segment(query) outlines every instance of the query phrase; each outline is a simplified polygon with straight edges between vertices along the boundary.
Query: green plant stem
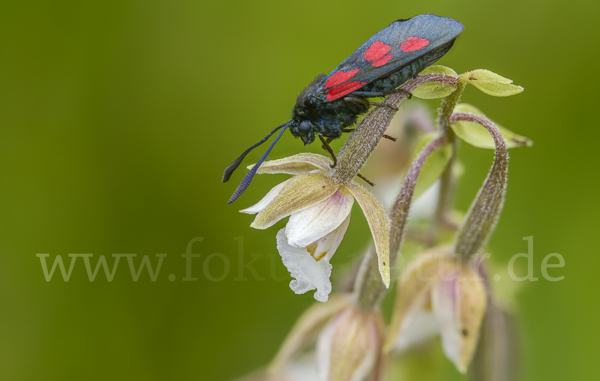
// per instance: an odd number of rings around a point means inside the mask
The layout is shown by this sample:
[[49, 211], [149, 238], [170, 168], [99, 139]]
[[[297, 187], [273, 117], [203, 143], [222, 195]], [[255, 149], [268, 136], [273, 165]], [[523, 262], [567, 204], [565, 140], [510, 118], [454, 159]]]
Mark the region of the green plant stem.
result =
[[[338, 159], [338, 164], [334, 171], [334, 178], [341, 183], [352, 181], [366, 161], [387, 129], [395, 111], [385, 107], [379, 107], [369, 114], [360, 124], [341, 150]], [[405, 226], [417, 179], [422, 166], [427, 157], [446, 140], [446, 134], [443, 134], [431, 141], [419, 154], [413, 163], [396, 202], [390, 213], [392, 220], [390, 235], [390, 268], [394, 266], [402, 241]], [[366, 310], [376, 307], [387, 290], [381, 280], [378, 267], [375, 249], [373, 248], [363, 257], [357, 275], [354, 290], [358, 306]], [[417, 77], [401, 87], [405, 91], [411, 92], [423, 83], [430, 82], [439, 82], [457, 85], [462, 90], [456, 78], [449, 76], [437, 74], [432, 74]], [[397, 107], [406, 99], [406, 93], [398, 93], [387, 98], [384, 103]], [[458, 102], [457, 98], [454, 105]]]
[[454, 175], [454, 167], [456, 163], [457, 157], [458, 140], [454, 132], [449, 128], [446, 133], [447, 138], [451, 145], [451, 156], [445, 168], [440, 177], [439, 194], [432, 224], [431, 242], [436, 242], [438, 241], [441, 228], [446, 224], [448, 218], [448, 214], [452, 207], [454, 197], [454, 193], [456, 185], [456, 179]]
[[[402, 244], [404, 232], [410, 209], [415, 188], [419, 174], [427, 158], [438, 148], [444, 143], [446, 139], [444, 135], [441, 135], [432, 140], [425, 146], [412, 163], [400, 192], [390, 212], [391, 227], [390, 230], [390, 264], [393, 266], [398, 256]], [[387, 290], [381, 281], [378, 271], [376, 254], [374, 249], [371, 249], [363, 259], [355, 288], [355, 296], [359, 307], [365, 310], [371, 309], [378, 304]]]
[[445, 98], [440, 109], [438, 117], [438, 122], [441, 130], [451, 144], [452, 150], [451, 156], [440, 178], [440, 184], [438, 201], [434, 215], [434, 219], [432, 225], [432, 242], [437, 242], [441, 229], [447, 222], [449, 212], [452, 208], [456, 184], [456, 180], [453, 173], [457, 158], [458, 140], [450, 125], [450, 119], [454, 109], [459, 102], [465, 87], [467, 84], [459, 80], [457, 90]]
[[456, 113], [451, 116], [451, 121], [467, 121], [480, 124], [488, 130], [492, 136], [496, 146], [494, 163], [487, 177], [476, 198], [472, 204], [466, 217], [456, 236], [454, 247], [454, 252], [465, 262], [484, 248], [493, 232], [503, 206], [506, 190], [509, 157], [507, 148], [504, 138], [499, 129], [495, 124], [486, 118], [478, 115], [463, 113]]

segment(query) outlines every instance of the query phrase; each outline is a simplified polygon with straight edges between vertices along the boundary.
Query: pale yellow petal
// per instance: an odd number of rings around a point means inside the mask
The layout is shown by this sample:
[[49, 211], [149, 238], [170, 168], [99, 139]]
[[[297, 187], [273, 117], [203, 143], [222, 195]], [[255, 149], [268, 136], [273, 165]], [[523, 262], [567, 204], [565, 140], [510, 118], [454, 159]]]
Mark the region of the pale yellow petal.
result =
[[240, 210], [241, 213], [254, 214], [260, 213], [263, 210], [278, 196], [288, 183], [292, 179], [288, 179], [272, 188], [258, 203], [246, 209]]
[[332, 316], [350, 305], [352, 299], [346, 295], [339, 294], [332, 295], [327, 303], [320, 303], [314, 304], [305, 311], [299, 318], [281, 346], [278, 352], [268, 367], [269, 373], [274, 373], [280, 370], [282, 366], [290, 360], [297, 352], [303, 348], [307, 341], [311, 339], [324, 325]]
[[445, 354], [456, 366], [461, 373], [465, 373], [471, 361], [478, 342], [481, 325], [485, 311], [487, 300], [486, 291], [481, 278], [470, 267], [464, 266], [449, 270], [442, 276], [440, 281], [433, 287], [431, 295], [433, 312], [438, 322], [443, 349]]
[[[303, 153], [279, 159], [264, 162], [257, 171], [258, 174], [279, 174], [279, 173], [295, 175], [301, 174], [317, 170], [328, 172], [331, 168], [332, 161], [325, 156], [312, 153]], [[252, 169], [254, 165], [251, 165], [246, 168]]]
[[316, 353], [317, 359], [318, 379], [330, 381], [358, 381], [370, 379], [377, 362], [381, 347], [381, 318], [378, 312], [365, 312], [352, 308], [348, 308], [337, 315], [321, 333], [318, 340]]
[[389, 237], [390, 223], [389, 216], [376, 198], [368, 191], [356, 183], [350, 183], [346, 185], [359, 204], [368, 222], [373, 238], [378, 258], [378, 264], [380, 273], [385, 286], [389, 288], [390, 280], [389, 245]]
[[455, 265], [455, 258], [451, 255], [451, 251], [449, 247], [438, 247], [427, 251], [421, 254], [407, 266], [398, 284], [398, 290], [394, 306], [390, 327], [384, 348], [385, 352], [391, 350], [398, 339], [398, 335], [404, 322], [409, 314], [415, 312], [414, 310], [420, 308], [427, 292], [431, 291], [433, 285], [439, 281], [441, 273], [446, 269]]
[[290, 218], [286, 228], [286, 236], [290, 245], [298, 247], [305, 247], [318, 240], [324, 237], [340, 226], [346, 219], [350, 213], [354, 202], [354, 198], [351, 192], [345, 187], [340, 187], [332, 196], [313, 206], [298, 213], [294, 213]]
[[292, 214], [308, 208], [324, 200], [334, 194], [338, 189], [340, 185], [335, 184], [331, 178], [323, 174], [317, 173], [294, 176], [290, 181], [271, 203], [257, 215], [251, 227], [258, 229], [265, 229], [273, 225], [280, 220]]

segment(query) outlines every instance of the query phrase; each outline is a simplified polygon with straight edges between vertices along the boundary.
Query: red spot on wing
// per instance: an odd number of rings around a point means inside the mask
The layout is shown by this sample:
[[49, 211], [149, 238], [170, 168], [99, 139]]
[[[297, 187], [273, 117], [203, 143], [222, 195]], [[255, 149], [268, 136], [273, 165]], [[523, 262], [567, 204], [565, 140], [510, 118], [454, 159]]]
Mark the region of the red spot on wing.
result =
[[341, 97], [352, 92], [366, 84], [366, 82], [354, 81], [344, 83], [329, 90], [326, 97], [327, 101], [331, 101]]
[[362, 58], [367, 61], [372, 62], [372, 67], [378, 67], [383, 65], [393, 58], [393, 55], [387, 54], [391, 49], [391, 46], [383, 43], [379, 41], [375, 41], [365, 52]]
[[357, 68], [353, 70], [348, 72], [342, 71], [341, 70], [336, 72], [329, 77], [324, 86], [325, 89], [328, 88], [336, 86], [346, 81], [354, 76], [360, 69], [361, 68]]
[[430, 41], [426, 39], [422, 38], [414, 37], [410, 37], [404, 41], [400, 46], [401, 51], [404, 52], [409, 52], [419, 50], [423, 48], [428, 45], [429, 45]]
[[381, 66], [385, 64], [392, 58], [393, 58], [393, 55], [386, 55], [374, 62], [372, 64], [373, 67], [377, 67]]
[[365, 52], [362, 58], [368, 61], [376, 61], [382, 58], [391, 50], [391, 46], [383, 43], [379, 41], [375, 41]]

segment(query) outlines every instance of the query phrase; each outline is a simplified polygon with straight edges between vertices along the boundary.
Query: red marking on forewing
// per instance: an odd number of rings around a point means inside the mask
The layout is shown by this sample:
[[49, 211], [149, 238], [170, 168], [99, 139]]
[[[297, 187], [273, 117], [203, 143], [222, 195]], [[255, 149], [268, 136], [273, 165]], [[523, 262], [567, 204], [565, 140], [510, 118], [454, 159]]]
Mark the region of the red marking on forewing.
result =
[[353, 70], [348, 72], [342, 71], [341, 70], [334, 73], [326, 82], [324, 86], [325, 89], [332, 87], [333, 87], [342, 83], [353, 77], [360, 69], [361, 68], [357, 68]]
[[352, 92], [366, 84], [366, 82], [353, 81], [351, 82], [344, 83], [329, 90], [326, 97], [327, 101], [331, 101]]
[[400, 48], [402, 52], [409, 52], [419, 50], [423, 48], [428, 45], [430, 41], [426, 39], [415, 37], [408, 37], [400, 46]]
[[373, 67], [378, 67], [383, 65], [393, 58], [393, 55], [386, 55], [374, 62], [372, 64]]
[[391, 46], [390, 46], [379, 41], [375, 41], [365, 52], [362, 58], [368, 61], [376, 61], [383, 57], [391, 50]]
[[372, 67], [378, 67], [383, 65], [389, 61], [394, 56], [387, 54], [391, 49], [392, 47], [379, 41], [376, 41], [367, 49], [363, 56], [366, 61], [372, 62]]

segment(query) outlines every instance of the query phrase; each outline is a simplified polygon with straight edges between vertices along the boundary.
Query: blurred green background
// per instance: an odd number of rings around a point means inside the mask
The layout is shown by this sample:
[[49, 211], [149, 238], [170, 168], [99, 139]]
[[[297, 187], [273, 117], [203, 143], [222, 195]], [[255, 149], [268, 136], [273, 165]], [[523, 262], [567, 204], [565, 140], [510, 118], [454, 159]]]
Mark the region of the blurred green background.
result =
[[[275, 227], [262, 232], [249, 228], [252, 218], [236, 211], [255, 202], [284, 176], [260, 177], [234, 206], [225, 204], [242, 175], [238, 172], [230, 184], [220, 184], [222, 170], [244, 149], [289, 117], [296, 96], [320, 72], [329, 72], [366, 39], [396, 19], [429, 12], [461, 20], [466, 28], [449, 54], [439, 62], [460, 72], [484, 67], [514, 80], [528, 91], [512, 98], [492, 98], [470, 87], [463, 98], [501, 124], [536, 141], [534, 147], [512, 150], [508, 197], [502, 218], [491, 242], [497, 261], [505, 264], [512, 255], [526, 251], [525, 236], [534, 236], [535, 274], [541, 280], [526, 284], [518, 299], [523, 331], [523, 371], [527, 380], [589, 379], [598, 375], [598, 278], [600, 258], [594, 236], [598, 234], [598, 144], [596, 71], [599, 3], [580, 1], [425, 1], [150, 1], [3, 1], [0, 7], [0, 293], [0, 380], [144, 379], [149, 380], [229, 380], [267, 363], [299, 313], [313, 302], [311, 293], [296, 297], [287, 286], [290, 279], [275, 249]], [[145, 270], [135, 283], [123, 257], [112, 283], [101, 273], [90, 283], [80, 257], [67, 283], [58, 273], [47, 283], [37, 253], [49, 253], [49, 264], [59, 255], [90, 253], [92, 266], [102, 254], [112, 266], [114, 253], [136, 253], [136, 267], [145, 254], [156, 267], [157, 253], [166, 254], [155, 283]], [[459, 188], [458, 207], [467, 208], [491, 164], [492, 152], [462, 146], [467, 171]], [[359, 212], [333, 262], [334, 269], [347, 268], [367, 243], [368, 229]], [[540, 263], [548, 253], [562, 253], [566, 262], [564, 269], [551, 269], [551, 275], [566, 277], [556, 284], [541, 279]], [[193, 281], [184, 282], [186, 261], [180, 256], [194, 237], [203, 237], [192, 249], [202, 257], [193, 260]], [[305, 151], [301, 142], [288, 135], [276, 147], [273, 158]], [[245, 263], [260, 254], [253, 264], [260, 281], [247, 269], [239, 276], [241, 244]], [[257, 160], [260, 149], [246, 160]], [[229, 258], [229, 274], [223, 262]]]

